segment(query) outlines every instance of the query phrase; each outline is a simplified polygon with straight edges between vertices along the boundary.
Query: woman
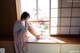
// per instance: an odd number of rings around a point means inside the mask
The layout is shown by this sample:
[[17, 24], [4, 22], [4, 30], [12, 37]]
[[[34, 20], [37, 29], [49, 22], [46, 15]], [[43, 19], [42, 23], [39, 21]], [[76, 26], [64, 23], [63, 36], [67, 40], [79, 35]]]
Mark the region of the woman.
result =
[[27, 12], [23, 12], [21, 16], [21, 19], [16, 21], [14, 25], [13, 33], [14, 35], [14, 44], [16, 53], [26, 53], [26, 41], [24, 40], [26, 40], [28, 36], [27, 35], [27, 31], [28, 29], [30, 33], [31, 32], [38, 40], [40, 38], [38, 34], [37, 36], [37, 33], [35, 31], [30, 25], [27, 21], [30, 17], [29, 13]]

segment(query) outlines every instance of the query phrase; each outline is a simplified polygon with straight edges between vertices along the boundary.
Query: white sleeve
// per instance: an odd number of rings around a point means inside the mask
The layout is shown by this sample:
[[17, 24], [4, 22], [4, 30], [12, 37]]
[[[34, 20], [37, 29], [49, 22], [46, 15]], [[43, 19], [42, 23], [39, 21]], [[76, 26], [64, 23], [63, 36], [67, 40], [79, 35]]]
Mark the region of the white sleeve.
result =
[[19, 26], [21, 30], [25, 32], [26, 31], [28, 30], [26, 28], [21, 21], [19, 21]]

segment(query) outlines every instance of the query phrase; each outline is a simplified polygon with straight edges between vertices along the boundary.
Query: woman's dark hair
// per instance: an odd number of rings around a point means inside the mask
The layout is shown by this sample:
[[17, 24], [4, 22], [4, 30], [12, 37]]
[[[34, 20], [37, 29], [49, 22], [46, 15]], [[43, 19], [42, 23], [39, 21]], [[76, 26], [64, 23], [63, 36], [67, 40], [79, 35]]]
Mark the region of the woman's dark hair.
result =
[[29, 15], [30, 18], [30, 14], [27, 12], [23, 12], [21, 16], [21, 20], [25, 20]]

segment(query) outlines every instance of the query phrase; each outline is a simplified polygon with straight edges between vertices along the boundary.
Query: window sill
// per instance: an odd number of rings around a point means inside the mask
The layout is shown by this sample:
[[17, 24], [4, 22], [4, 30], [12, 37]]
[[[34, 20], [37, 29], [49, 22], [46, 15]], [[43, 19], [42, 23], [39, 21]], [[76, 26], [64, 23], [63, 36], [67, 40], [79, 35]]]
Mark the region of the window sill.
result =
[[59, 42], [52, 41], [54, 42], [47, 42], [49, 41], [45, 42], [47, 41], [43, 42], [34, 41], [30, 42], [26, 42], [26, 43], [35, 44], [80, 44], [80, 36], [58, 36], [53, 38], [56, 38], [58, 40], [65, 42], [64, 43], [57, 41]]
[[26, 43], [40, 43], [38, 44], [43, 43], [48, 43], [46, 44], [51, 43], [65, 43], [65, 42], [56, 38], [52, 37], [46, 37], [44, 36], [42, 37], [38, 40], [37, 41], [35, 37], [30, 37], [28, 38], [28, 42]]

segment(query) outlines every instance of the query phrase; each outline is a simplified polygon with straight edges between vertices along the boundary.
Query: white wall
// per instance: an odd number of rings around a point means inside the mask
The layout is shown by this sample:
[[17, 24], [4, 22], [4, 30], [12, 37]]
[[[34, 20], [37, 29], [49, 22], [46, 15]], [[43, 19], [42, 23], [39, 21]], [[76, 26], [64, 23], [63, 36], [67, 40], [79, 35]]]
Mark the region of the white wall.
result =
[[59, 53], [60, 51], [60, 44], [28, 44], [28, 53]]
[[[36, 43], [26, 43], [28, 49], [26, 53], [80, 53], [80, 44], [54, 44], [56, 43], [52, 44], [53, 43], [49, 44], [45, 44], [41, 43], [42, 44]], [[11, 41], [0, 41], [0, 48], [5, 48], [6, 53], [15, 53], [14, 50], [13, 42]]]
[[80, 44], [34, 44], [36, 43], [30, 44], [28, 42], [28, 52], [26, 53], [80, 53]]

